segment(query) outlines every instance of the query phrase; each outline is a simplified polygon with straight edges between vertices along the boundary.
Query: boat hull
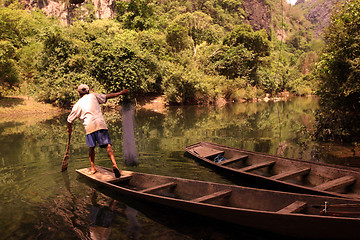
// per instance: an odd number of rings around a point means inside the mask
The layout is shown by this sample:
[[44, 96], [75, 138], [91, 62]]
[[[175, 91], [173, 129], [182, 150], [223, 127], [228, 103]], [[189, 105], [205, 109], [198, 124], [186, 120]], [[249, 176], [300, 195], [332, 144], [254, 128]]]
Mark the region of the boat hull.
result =
[[[359, 239], [359, 234], [357, 231], [360, 226], [360, 219], [347, 217], [325, 216], [319, 214], [319, 210], [315, 210], [310, 206], [321, 205], [326, 201], [335, 204], [356, 204], [360, 206], [360, 201], [354, 201], [346, 199], [298, 194], [294, 194], [229, 185], [148, 174], [122, 171], [123, 179], [104, 178], [105, 171], [112, 172], [109, 170], [98, 167], [99, 172], [95, 174], [90, 174], [88, 168], [77, 170], [78, 173], [120, 195], [124, 195], [177, 209], [186, 211], [191, 213], [226, 222], [281, 235], [299, 238], [320, 239]], [[300, 213], [279, 213], [278, 211], [290, 203], [295, 201], [307, 202], [308, 208], [308, 212]], [[200, 200], [199, 195], [208, 194], [208, 197], [213, 192], [222, 192], [231, 191], [231, 195], [214, 202], [197, 202], [194, 198]], [[172, 183], [177, 186], [171, 191], [143, 192], [152, 188], [155, 182], [158, 185], [164, 186], [168, 183]], [[252, 209], [244, 207], [252, 205]], [[235, 207], [233, 204], [240, 205]], [[197, 195], [192, 197], [193, 193]]]
[[[244, 180], [251, 185], [258, 187], [283, 191], [329, 196], [360, 199], [360, 173], [359, 169], [342, 166], [300, 160], [244, 150], [213, 143], [205, 142], [201, 142], [185, 147], [186, 152], [199, 161], [229, 176]], [[222, 162], [218, 162], [214, 161], [214, 155], [220, 154], [227, 158]]]

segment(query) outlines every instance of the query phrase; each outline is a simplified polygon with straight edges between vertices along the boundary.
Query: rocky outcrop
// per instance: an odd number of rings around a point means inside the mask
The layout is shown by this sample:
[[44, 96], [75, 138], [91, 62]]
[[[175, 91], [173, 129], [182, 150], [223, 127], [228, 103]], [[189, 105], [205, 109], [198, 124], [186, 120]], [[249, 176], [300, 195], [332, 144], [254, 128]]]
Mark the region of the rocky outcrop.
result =
[[243, 1], [243, 5], [245, 10], [247, 14], [247, 20], [254, 30], [259, 30], [264, 29], [269, 33], [271, 21], [271, 12], [267, 4], [265, 4], [264, 0], [251, 0], [253, 1], [246, 0], [248, 1]]
[[72, 23], [75, 18], [80, 19], [89, 13], [89, 9], [87, 5], [93, 5], [93, 11], [96, 18], [99, 19], [114, 18], [116, 15], [116, 0], [64, 0], [30, 0], [28, 4], [26, 4], [26, 8], [32, 10], [30, 9], [38, 8], [44, 11], [47, 16], [54, 16], [59, 17], [62, 22], [67, 25]]
[[340, 1], [338, 0], [325, 0], [327, 1], [321, 0], [297, 0], [296, 5], [301, 7], [303, 10], [305, 14], [304, 14], [307, 20], [311, 22], [314, 26], [315, 27], [314, 32], [319, 36], [329, 24], [334, 5], [338, 2]]
[[95, 8], [95, 17], [99, 19], [114, 18], [116, 15], [116, 1], [114, 0], [92, 0], [93, 3]]
[[[93, 5], [92, 12], [97, 19], [115, 18], [116, 14], [116, 0], [22, 0], [27, 2], [27, 8], [30, 9], [38, 8], [43, 10], [47, 16], [54, 16], [59, 17], [64, 24], [71, 24], [74, 18], [80, 19], [87, 14], [90, 14], [89, 5]], [[243, 2], [243, 7], [247, 15], [246, 21], [252, 26], [254, 30], [266, 29], [267, 33], [270, 30], [271, 12], [267, 4], [262, 0], [247, 0]]]

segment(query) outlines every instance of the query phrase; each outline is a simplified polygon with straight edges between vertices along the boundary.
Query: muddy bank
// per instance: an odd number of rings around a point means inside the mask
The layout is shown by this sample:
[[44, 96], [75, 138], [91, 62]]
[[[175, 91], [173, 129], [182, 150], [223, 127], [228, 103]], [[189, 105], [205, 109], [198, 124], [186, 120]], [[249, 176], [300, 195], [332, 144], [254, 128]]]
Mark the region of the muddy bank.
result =
[[67, 111], [60, 108], [55, 107], [50, 104], [41, 103], [30, 97], [22, 96], [9, 96], [0, 98], [0, 122], [7, 122], [12, 121], [33, 123], [46, 120], [51, 119]]
[[[59, 108], [52, 105], [39, 102], [37, 102], [34, 98], [26, 96], [8, 96], [0, 98], [0, 123], [3, 122], [13, 121], [34, 123], [40, 121], [51, 119], [59, 115], [70, 111], [65, 109]], [[153, 95], [139, 96], [133, 100], [137, 110], [144, 109], [160, 113], [166, 113], [168, 106], [166, 103], [166, 99], [164, 95]], [[103, 107], [103, 112], [114, 112], [120, 110], [121, 104], [118, 99], [109, 99], [107, 103]], [[268, 97], [253, 99], [251, 101], [259, 102], [260, 101], [275, 101], [286, 100], [289, 95], [275, 98]], [[228, 102], [224, 99], [219, 99], [215, 104], [219, 106], [223, 106]]]

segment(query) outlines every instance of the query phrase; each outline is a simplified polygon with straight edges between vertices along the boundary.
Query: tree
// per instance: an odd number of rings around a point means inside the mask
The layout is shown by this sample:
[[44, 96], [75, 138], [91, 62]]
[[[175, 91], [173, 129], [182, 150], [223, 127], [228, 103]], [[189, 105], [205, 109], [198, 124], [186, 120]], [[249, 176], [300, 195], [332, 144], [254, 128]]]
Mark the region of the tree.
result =
[[224, 45], [235, 47], [241, 44], [250, 51], [251, 51], [258, 57], [262, 57], [270, 55], [270, 42], [266, 33], [264, 30], [258, 31], [253, 31], [250, 25], [243, 24], [235, 27], [235, 28], [223, 41]]
[[19, 77], [17, 69], [15, 59], [14, 61], [15, 53], [15, 49], [13, 45], [8, 41], [0, 41], [0, 96], [2, 91], [2, 90], [11, 88], [16, 85], [19, 81]]
[[187, 34], [188, 30], [185, 27], [178, 24], [173, 24], [167, 28], [166, 31], [166, 42], [177, 52], [179, 52], [185, 49], [189, 46], [188, 36]]
[[326, 47], [324, 53], [316, 71], [316, 75], [321, 81], [319, 93], [321, 97], [321, 108], [317, 115], [317, 128], [316, 137], [323, 139], [336, 139], [346, 141], [360, 141], [360, 129], [359, 125], [360, 119], [360, 43], [360, 2], [357, 0], [349, 0], [338, 6], [338, 9], [332, 17], [330, 25], [327, 30], [325, 35]]
[[256, 72], [262, 61], [262, 58], [268, 56], [270, 53], [270, 43], [267, 39], [267, 35], [265, 31], [253, 31], [249, 25], [239, 25], [224, 39], [222, 48], [211, 56], [212, 60], [215, 65], [217, 70], [220, 74], [228, 77], [234, 79], [234, 78], [251, 77], [254, 85], [256, 85]]
[[167, 39], [170, 45], [175, 45], [177, 50], [183, 49], [188, 45], [186, 37], [190, 38], [190, 39], [193, 44], [193, 48], [194, 56], [196, 56], [197, 50], [198, 45], [205, 41], [211, 44], [216, 41], [216, 38], [214, 32], [211, 27], [212, 18], [205, 13], [198, 11], [191, 13], [187, 13], [181, 14], [176, 18], [174, 20], [167, 30]]
[[18, 85], [21, 81], [20, 67], [18, 65], [19, 58], [22, 58], [18, 54], [22, 47], [26, 46], [30, 42], [32, 37], [38, 33], [39, 27], [38, 22], [41, 21], [41, 16], [36, 13], [32, 14], [29, 14], [22, 10], [17, 9], [14, 5], [13, 7], [0, 7], [0, 91], [10, 89]]
[[117, 1], [116, 7], [118, 12], [117, 17], [118, 20], [123, 23], [125, 28], [138, 30], [142, 31], [143, 30], [148, 29], [154, 25], [154, 19], [153, 21], [154, 15], [153, 6], [149, 0], [130, 0], [129, 2], [125, 1]]

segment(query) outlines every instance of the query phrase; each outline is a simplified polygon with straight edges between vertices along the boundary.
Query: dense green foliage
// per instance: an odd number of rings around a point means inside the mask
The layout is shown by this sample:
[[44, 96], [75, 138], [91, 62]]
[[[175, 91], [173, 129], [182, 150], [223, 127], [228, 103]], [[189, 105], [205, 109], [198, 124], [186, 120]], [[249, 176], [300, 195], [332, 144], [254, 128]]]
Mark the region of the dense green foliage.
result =
[[[0, 8], [0, 76], [1, 80], [0, 92], [14, 88], [27, 94], [32, 94], [42, 101], [49, 102], [59, 106], [68, 107], [77, 99], [76, 86], [81, 83], [87, 83], [95, 92], [116, 91], [127, 87], [134, 96], [149, 93], [164, 93], [171, 104], [194, 103], [210, 103], [222, 98], [229, 100], [248, 99], [265, 96], [265, 92], [275, 94], [285, 90], [301, 95], [311, 93], [315, 86], [311, 78], [307, 76], [317, 58], [315, 46], [306, 22], [300, 13], [284, 16], [279, 5], [282, 1], [274, 0], [266, 5], [274, 14], [272, 25], [266, 30], [254, 31], [245, 19], [247, 15], [240, 0], [180, 1], [163, 0], [160, 5], [157, 0], [138, 0], [122, 1], [118, 0], [117, 5], [117, 17], [113, 20], [95, 20], [90, 3], [85, 6], [89, 11], [89, 15], [68, 26], [63, 26], [57, 19], [45, 17], [41, 12], [19, 10], [21, 6], [12, 5]], [[277, 33], [281, 30], [293, 32], [287, 39], [280, 39]], [[294, 7], [287, 6], [286, 12], [296, 11]], [[287, 21], [280, 21], [278, 16]]]
[[326, 44], [326, 48], [316, 72], [322, 83], [319, 92], [321, 99], [321, 109], [317, 116], [317, 137], [323, 139], [332, 139], [357, 142], [360, 142], [360, 129], [359, 125], [360, 117], [360, 69], [359, 65], [360, 61], [360, 49], [359, 45], [360, 41], [360, 0], [350, 0], [344, 2], [337, 10], [333, 16], [329, 27], [325, 36]]

